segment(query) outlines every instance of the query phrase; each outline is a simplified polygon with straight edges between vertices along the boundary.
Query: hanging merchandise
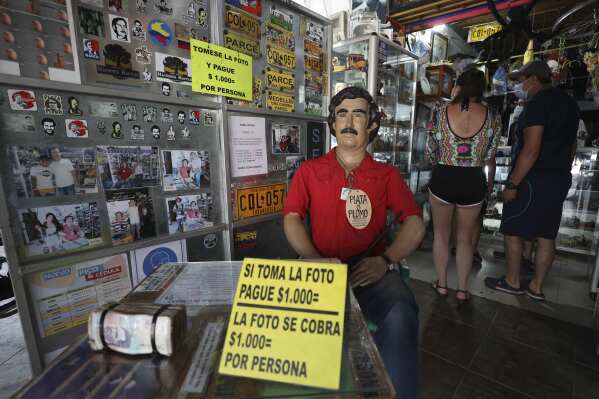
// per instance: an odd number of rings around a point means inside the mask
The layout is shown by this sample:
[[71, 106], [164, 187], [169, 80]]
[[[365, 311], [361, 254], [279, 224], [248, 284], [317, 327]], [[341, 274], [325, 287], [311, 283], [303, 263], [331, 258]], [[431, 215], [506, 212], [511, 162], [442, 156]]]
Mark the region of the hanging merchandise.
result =
[[295, 88], [295, 78], [293, 73], [278, 70], [273, 68], [267, 67], [265, 72], [267, 87], [273, 89], [293, 92]]
[[261, 35], [260, 24], [260, 20], [253, 16], [233, 7], [227, 6], [225, 8], [225, 22], [228, 27], [232, 29], [245, 34], [259, 41]]
[[296, 57], [294, 53], [290, 51], [280, 48], [267, 45], [267, 63], [272, 65], [279, 66], [291, 70], [295, 69], [296, 63]]
[[267, 90], [267, 108], [274, 111], [285, 112], [295, 112], [295, 96], [291, 95], [285, 93]]
[[257, 41], [225, 30], [224, 33], [224, 47], [241, 52], [250, 56], [254, 58], [261, 58], [260, 43]]

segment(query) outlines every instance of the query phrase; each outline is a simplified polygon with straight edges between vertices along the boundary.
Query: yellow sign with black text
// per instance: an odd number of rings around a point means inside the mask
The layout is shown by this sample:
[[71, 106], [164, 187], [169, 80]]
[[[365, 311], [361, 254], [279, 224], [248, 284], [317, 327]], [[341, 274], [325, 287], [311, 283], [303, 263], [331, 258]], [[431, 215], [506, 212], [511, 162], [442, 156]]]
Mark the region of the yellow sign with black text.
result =
[[295, 79], [293, 74], [289, 72], [274, 70], [276, 69], [266, 68], [266, 78], [267, 86], [274, 89], [281, 90], [288, 90], [293, 91], [295, 87]]
[[295, 69], [296, 63], [296, 58], [294, 53], [277, 47], [267, 46], [267, 63], [285, 68], [292, 70]]
[[305, 54], [304, 59], [304, 65], [306, 70], [312, 70], [318, 72], [322, 72], [323, 63], [322, 62], [322, 58], [313, 57]]
[[240, 274], [220, 362], [219, 373], [229, 375], [275, 381], [329, 389], [339, 389], [340, 382], [347, 274], [347, 266], [339, 264], [245, 258]]
[[192, 91], [208, 94], [233, 98], [248, 101], [252, 101], [252, 57], [237, 51], [195, 39], [191, 39], [192, 85]]
[[236, 190], [236, 211], [237, 219], [244, 219], [259, 216], [277, 213], [283, 211], [284, 200], [286, 195], [287, 187], [287, 183], [280, 183], [270, 185], [251, 187], [240, 188]]
[[473, 26], [469, 28], [469, 30], [467, 42], [470, 43], [479, 42], [484, 40], [495, 33], [502, 29], [501, 25], [497, 23], [486, 24]]
[[293, 95], [287, 94], [280, 92], [267, 91], [267, 99], [266, 103], [268, 109], [281, 112], [294, 112], [295, 99]]
[[231, 32], [225, 31], [224, 34], [224, 47], [238, 51], [251, 56], [254, 58], [261, 58], [260, 49], [260, 43], [256, 41]]

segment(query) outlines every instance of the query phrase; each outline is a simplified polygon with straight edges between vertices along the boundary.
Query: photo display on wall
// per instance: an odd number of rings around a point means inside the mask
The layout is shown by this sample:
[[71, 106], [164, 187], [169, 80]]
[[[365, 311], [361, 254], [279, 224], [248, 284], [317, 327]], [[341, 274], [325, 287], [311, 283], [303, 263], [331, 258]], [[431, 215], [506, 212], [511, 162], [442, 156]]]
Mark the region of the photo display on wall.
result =
[[137, 188], [139, 189], [119, 190], [111, 190], [106, 192], [107, 210], [110, 223], [111, 238], [113, 244], [121, 244], [128, 243], [156, 236], [156, 231], [154, 214], [152, 197], [150, 196], [147, 188]]
[[98, 168], [100, 172], [100, 179], [105, 190], [128, 188], [139, 188], [160, 185], [160, 179], [159, 168], [160, 163], [158, 151], [158, 147], [144, 146], [98, 146], [97, 153]]
[[23, 77], [74, 83], [80, 83], [80, 76], [74, 22], [72, 13], [71, 0], [62, 1], [20, 0], [8, 0], [1, 3], [0, 12], [0, 37], [0, 73]]
[[210, 182], [210, 161], [208, 151], [184, 150], [161, 150], [162, 158], [163, 172], [162, 179], [163, 189], [167, 191], [204, 188], [209, 186]]
[[102, 244], [101, 229], [101, 222], [96, 202], [84, 202], [70, 205], [57, 205], [33, 208], [19, 209], [18, 213], [21, 224], [26, 255], [30, 257], [58, 253], [70, 252], [100, 245]]
[[191, 195], [182, 195], [174, 197], [167, 197], [166, 204], [168, 215], [169, 234], [173, 234], [201, 229], [213, 225], [212, 220], [213, 201], [210, 193], [200, 193]]
[[191, 93], [191, 85], [190, 38], [211, 42], [209, 0], [162, 0], [158, 1], [130, 0], [89, 1], [81, 0], [74, 0], [76, 33], [81, 45], [80, 57], [82, 61], [83, 77], [87, 83], [104, 83], [130, 86], [167, 96], [188, 97]]

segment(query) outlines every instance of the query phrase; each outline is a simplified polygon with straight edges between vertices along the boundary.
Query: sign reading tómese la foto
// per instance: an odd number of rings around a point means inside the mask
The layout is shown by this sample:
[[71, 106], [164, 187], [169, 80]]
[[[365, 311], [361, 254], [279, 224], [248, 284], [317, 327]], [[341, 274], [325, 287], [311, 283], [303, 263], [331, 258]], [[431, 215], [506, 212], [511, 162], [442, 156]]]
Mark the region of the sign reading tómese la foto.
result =
[[219, 373], [229, 375], [275, 381], [328, 389], [339, 389], [341, 368], [347, 274], [347, 266], [342, 264], [245, 258], [242, 265], [219, 367]]
[[228, 97], [251, 102], [253, 98], [252, 85], [252, 57], [237, 51], [192, 38], [190, 45], [192, 69], [192, 91], [212, 95]]

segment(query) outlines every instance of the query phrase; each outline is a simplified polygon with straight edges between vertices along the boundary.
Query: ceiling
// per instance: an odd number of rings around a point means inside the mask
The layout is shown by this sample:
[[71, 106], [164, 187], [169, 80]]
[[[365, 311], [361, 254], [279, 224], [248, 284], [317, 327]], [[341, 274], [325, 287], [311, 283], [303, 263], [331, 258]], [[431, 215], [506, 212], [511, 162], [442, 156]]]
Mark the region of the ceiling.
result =
[[[465, 28], [477, 24], [495, 21], [488, 9], [486, 0], [419, 0], [407, 2], [397, 0], [391, 7], [390, 18], [397, 29], [402, 27], [408, 32], [428, 28], [436, 24], [447, 23], [457, 28]], [[582, 1], [580, 0], [539, 0], [531, 13], [534, 31], [550, 30], [553, 24], [559, 16]], [[509, 7], [530, 3], [531, 0], [496, 0], [497, 8], [504, 8], [499, 12], [504, 15]], [[462, 20], [458, 19], [468, 17]], [[473, 17], [470, 15], [478, 15]]]

